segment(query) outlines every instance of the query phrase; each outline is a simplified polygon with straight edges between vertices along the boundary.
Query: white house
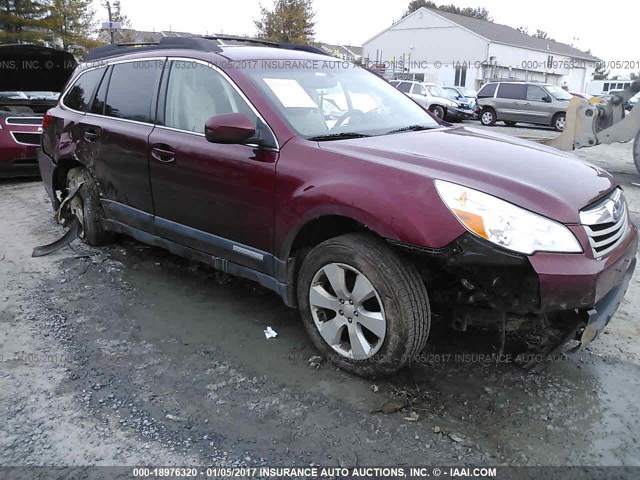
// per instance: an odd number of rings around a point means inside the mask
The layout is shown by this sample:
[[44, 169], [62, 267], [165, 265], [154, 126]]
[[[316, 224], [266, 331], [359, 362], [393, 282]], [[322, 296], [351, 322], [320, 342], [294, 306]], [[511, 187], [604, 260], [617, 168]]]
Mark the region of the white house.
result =
[[363, 64], [379, 68], [383, 65], [387, 76], [399, 76], [437, 83], [446, 86], [462, 86], [477, 89], [488, 80], [509, 79], [545, 82], [568, 87], [570, 91], [583, 92], [593, 76], [599, 58], [568, 45], [547, 39], [531, 36], [511, 27], [461, 15], [429, 9], [423, 7], [400, 20], [364, 43], [363, 48]]

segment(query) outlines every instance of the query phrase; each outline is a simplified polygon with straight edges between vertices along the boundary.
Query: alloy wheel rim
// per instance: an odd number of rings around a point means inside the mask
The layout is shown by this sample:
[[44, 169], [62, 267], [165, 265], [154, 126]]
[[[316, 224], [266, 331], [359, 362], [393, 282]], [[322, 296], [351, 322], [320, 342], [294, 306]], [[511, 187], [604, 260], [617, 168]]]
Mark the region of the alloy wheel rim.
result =
[[354, 267], [340, 263], [330, 263], [319, 269], [314, 276], [309, 291], [309, 299], [312, 317], [320, 335], [329, 346], [341, 356], [354, 360], [367, 360], [378, 352], [386, 336], [386, 317], [380, 296], [367, 277]]
[[565, 125], [566, 121], [565, 117], [559, 117], [556, 121], [556, 128], [559, 130], [564, 130]]
[[488, 112], [485, 112], [482, 117], [484, 122], [486, 123], [490, 123], [492, 120], [492, 114]]

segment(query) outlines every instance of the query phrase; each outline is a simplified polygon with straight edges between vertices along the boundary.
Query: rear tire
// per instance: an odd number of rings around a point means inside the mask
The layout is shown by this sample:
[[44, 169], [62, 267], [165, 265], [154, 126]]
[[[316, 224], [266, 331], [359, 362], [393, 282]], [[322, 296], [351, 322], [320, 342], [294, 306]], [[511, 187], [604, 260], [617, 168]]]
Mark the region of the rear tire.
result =
[[508, 127], [515, 127], [517, 124], [517, 122], [513, 121], [504, 121], [505, 125]]
[[382, 240], [366, 234], [346, 234], [326, 241], [314, 248], [305, 258], [298, 275], [297, 294], [301, 317], [314, 345], [329, 362], [346, 371], [364, 377], [374, 377], [390, 375], [412, 361], [424, 349], [429, 333], [431, 316], [428, 295], [424, 284], [415, 267], [401, 258]]
[[444, 107], [437, 105], [430, 107], [430, 111], [439, 119], [444, 119], [445, 113]]
[[104, 216], [96, 183], [92, 175], [84, 167], [74, 167], [67, 173], [67, 188], [71, 190], [81, 183], [83, 184], [80, 188], [77, 195], [69, 203], [69, 208], [79, 219], [82, 227], [81, 239], [90, 246], [99, 246], [109, 243], [113, 238], [113, 234], [105, 230], [102, 224], [102, 220]]
[[491, 108], [484, 108], [481, 112], [480, 116], [480, 120], [483, 125], [488, 126], [493, 126], [496, 122], [497, 118], [496, 117], [495, 111]]

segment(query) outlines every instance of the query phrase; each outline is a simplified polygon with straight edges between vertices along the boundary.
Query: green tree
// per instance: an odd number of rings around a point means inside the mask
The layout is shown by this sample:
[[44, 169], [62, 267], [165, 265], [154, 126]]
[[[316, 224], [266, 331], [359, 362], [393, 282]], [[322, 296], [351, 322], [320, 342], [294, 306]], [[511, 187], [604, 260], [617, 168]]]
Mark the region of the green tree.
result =
[[55, 42], [59, 44], [65, 51], [76, 51], [80, 53], [99, 44], [94, 38], [95, 26], [95, 13], [93, 9], [91, 0], [51, 0], [49, 14], [47, 18], [47, 25]]
[[430, 0], [411, 0], [408, 6], [407, 10], [403, 16], [406, 16], [423, 7], [440, 11], [458, 14], [487, 21], [491, 21], [492, 19], [487, 9], [480, 7], [473, 8], [471, 7], [461, 8], [452, 4], [446, 5], [438, 5]]
[[593, 79], [596, 80], [605, 80], [609, 78], [610, 71], [606, 71], [605, 63], [601, 62], [597, 62], [594, 72]]
[[253, 21], [258, 31], [258, 37], [274, 41], [308, 44], [313, 40], [315, 23], [314, 20], [315, 12], [313, 11], [312, 0], [275, 0], [272, 11], [266, 8], [261, 5], [261, 19]]
[[45, 43], [48, 38], [48, 33], [46, 27], [46, 18], [48, 10], [47, 0], [0, 0], [0, 43], [33, 43], [40, 44]]

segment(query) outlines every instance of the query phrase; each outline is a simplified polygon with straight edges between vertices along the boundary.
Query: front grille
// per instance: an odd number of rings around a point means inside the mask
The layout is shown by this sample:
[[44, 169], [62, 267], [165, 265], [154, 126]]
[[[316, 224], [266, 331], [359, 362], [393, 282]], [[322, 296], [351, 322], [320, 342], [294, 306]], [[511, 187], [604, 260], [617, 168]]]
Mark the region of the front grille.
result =
[[39, 146], [40, 142], [41, 134], [39, 133], [23, 132], [10, 132], [16, 142], [21, 144]]
[[7, 117], [5, 121], [6, 125], [33, 125], [40, 126], [42, 123], [42, 117]]
[[627, 206], [622, 190], [618, 188], [602, 200], [598, 201], [595, 205], [588, 207], [580, 212], [580, 218], [588, 236], [594, 257], [598, 258], [607, 254], [616, 248], [623, 240], [629, 228], [629, 218]]

